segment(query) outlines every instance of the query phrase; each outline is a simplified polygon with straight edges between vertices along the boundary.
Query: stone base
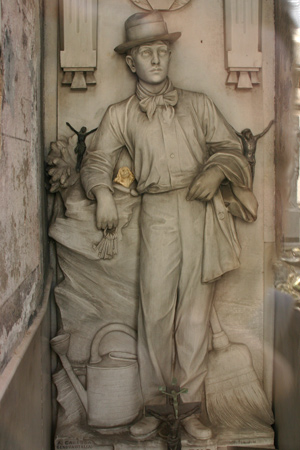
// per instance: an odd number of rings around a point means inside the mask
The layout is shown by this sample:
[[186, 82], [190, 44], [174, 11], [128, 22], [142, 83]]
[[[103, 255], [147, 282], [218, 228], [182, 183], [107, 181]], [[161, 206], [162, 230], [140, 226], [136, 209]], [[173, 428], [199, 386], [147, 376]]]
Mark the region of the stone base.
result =
[[[80, 437], [75, 437], [77, 433], [72, 433], [72, 437], [67, 437], [67, 434], [55, 437], [55, 450], [124, 450], [166, 450], [167, 446], [166, 442], [160, 437], [147, 441], [136, 441], [131, 438], [128, 431], [112, 435], [102, 435], [99, 433], [89, 433], [83, 430], [83, 432]], [[188, 437], [186, 433], [182, 432], [182, 450], [230, 450], [235, 447], [241, 447], [245, 449], [253, 448], [254, 449], [274, 449], [274, 436], [271, 429], [270, 432], [262, 434], [250, 433], [237, 433], [220, 432], [211, 439], [206, 441], [198, 441]]]

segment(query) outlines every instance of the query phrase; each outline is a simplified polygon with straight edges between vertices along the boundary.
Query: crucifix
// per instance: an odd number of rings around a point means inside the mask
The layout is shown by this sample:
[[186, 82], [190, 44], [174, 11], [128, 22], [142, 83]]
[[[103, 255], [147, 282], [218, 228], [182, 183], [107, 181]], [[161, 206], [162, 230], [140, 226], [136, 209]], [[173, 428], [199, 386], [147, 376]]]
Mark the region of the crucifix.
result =
[[201, 411], [201, 402], [185, 403], [182, 402], [181, 395], [187, 393], [189, 389], [181, 388], [177, 384], [177, 380], [173, 378], [171, 387], [160, 387], [159, 390], [162, 394], [166, 396], [166, 405], [152, 405], [146, 406], [146, 414], [154, 417], [164, 422], [166, 426], [167, 442], [167, 450], [181, 450], [181, 421], [186, 418]]
[[71, 126], [69, 122], [66, 122], [66, 125], [77, 135], [78, 139], [77, 144], [74, 150], [74, 151], [77, 155], [77, 157], [76, 172], [80, 172], [81, 165], [84, 154], [86, 150], [86, 147], [85, 140], [87, 136], [93, 133], [98, 129], [96, 128], [94, 129], [88, 132], [87, 133], [87, 129], [85, 126], [81, 127], [80, 131], [78, 131]]

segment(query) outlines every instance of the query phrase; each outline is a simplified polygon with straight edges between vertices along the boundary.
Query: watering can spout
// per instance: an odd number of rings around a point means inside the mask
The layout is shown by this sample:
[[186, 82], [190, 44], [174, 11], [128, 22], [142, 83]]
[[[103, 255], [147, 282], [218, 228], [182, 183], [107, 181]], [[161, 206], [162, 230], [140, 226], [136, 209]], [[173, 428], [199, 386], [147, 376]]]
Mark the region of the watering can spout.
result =
[[70, 380], [82, 403], [87, 412], [87, 393], [77, 377], [74, 373], [71, 365], [67, 357], [67, 353], [69, 346], [70, 338], [70, 334], [62, 334], [64, 335], [59, 335], [55, 337], [50, 341], [52, 348], [59, 356], [63, 366]]

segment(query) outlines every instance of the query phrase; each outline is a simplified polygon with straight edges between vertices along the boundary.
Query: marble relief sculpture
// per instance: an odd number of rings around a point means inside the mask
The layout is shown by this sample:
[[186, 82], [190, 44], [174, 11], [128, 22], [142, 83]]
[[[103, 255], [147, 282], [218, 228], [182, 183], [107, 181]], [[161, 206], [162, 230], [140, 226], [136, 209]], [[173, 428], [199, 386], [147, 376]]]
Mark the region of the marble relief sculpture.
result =
[[[215, 282], [226, 273], [239, 267], [240, 247], [234, 224], [234, 217], [250, 223], [256, 220], [257, 202], [252, 191], [251, 167], [243, 154], [243, 143], [207, 95], [175, 88], [168, 76], [172, 44], [181, 36], [180, 32], [169, 33], [161, 12], [134, 13], [125, 23], [126, 42], [115, 48], [115, 52], [125, 56], [126, 63], [137, 78], [136, 94], [109, 107], [83, 158], [80, 174], [76, 170], [76, 137], [53, 143], [49, 158], [52, 192], [60, 192], [49, 234], [57, 243], [57, 255], [63, 278], [56, 288], [56, 299], [61, 315], [61, 330], [52, 342], [65, 370], [58, 371], [54, 378], [58, 390], [60, 436], [75, 428], [85, 430], [82, 435], [102, 442], [99, 436], [123, 431], [130, 442], [149, 440], [155, 437], [161, 426], [159, 417], [143, 415], [144, 407], [165, 404], [165, 397], [158, 388], [171, 386], [174, 377], [182, 390], [181, 402], [205, 404], [204, 388], [207, 379], [208, 418], [194, 414], [184, 417], [181, 426], [190, 441], [213, 441], [221, 428], [268, 433], [272, 422], [272, 413], [253, 368], [250, 353], [245, 345], [231, 345], [222, 328], [213, 305]], [[225, 391], [224, 370], [229, 372], [233, 385]], [[210, 328], [214, 337], [210, 344]], [[209, 343], [212, 347], [208, 358]]]

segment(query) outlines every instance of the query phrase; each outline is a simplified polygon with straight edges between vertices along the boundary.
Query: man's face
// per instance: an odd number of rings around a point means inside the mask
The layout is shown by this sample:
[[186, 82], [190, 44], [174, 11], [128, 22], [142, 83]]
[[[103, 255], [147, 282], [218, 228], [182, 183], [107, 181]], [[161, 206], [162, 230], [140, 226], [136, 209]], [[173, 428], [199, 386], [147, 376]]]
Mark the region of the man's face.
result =
[[167, 44], [161, 41], [155, 41], [154, 43], [144, 44], [138, 47], [132, 55], [126, 57], [126, 61], [133, 73], [137, 74], [138, 78], [148, 84], [154, 85], [162, 83], [167, 78], [171, 53]]

